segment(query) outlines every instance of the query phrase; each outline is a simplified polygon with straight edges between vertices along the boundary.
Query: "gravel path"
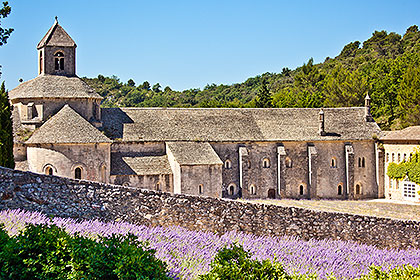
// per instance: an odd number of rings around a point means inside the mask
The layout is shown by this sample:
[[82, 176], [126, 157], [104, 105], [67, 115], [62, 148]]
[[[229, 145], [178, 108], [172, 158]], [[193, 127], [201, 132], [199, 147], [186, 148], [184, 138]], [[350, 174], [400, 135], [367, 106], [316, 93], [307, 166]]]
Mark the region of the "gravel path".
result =
[[341, 212], [362, 215], [393, 218], [394, 219], [413, 220], [420, 221], [420, 204], [418, 203], [393, 202], [383, 199], [354, 201], [332, 200], [302, 200], [282, 199], [280, 200], [252, 200], [251, 203], [262, 203], [271, 204], [289, 207], [297, 207], [316, 210], [334, 212]]

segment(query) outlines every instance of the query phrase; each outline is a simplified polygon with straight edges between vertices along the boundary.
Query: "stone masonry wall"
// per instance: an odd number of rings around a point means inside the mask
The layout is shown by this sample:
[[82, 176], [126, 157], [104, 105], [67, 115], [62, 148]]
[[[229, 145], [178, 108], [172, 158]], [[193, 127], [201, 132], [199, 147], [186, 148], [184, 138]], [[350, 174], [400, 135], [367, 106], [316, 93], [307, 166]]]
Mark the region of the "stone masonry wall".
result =
[[276, 236], [291, 235], [307, 240], [312, 238], [317, 239], [353, 240], [362, 243], [391, 248], [406, 248], [411, 247], [420, 248], [420, 222], [396, 220], [384, 218], [359, 216], [355, 215], [314, 211], [297, 208], [239, 202], [231, 200], [187, 195], [175, 195], [167, 193], [69, 179], [8, 169], [0, 167], [0, 210], [17, 208], [34, 211], [40, 211], [48, 215], [77, 218], [90, 219], [95, 218], [107, 221], [112, 220], [120, 220], [152, 226], [166, 226], [177, 225], [192, 230], [206, 230], [219, 233], [235, 230], [261, 235], [272, 235]]

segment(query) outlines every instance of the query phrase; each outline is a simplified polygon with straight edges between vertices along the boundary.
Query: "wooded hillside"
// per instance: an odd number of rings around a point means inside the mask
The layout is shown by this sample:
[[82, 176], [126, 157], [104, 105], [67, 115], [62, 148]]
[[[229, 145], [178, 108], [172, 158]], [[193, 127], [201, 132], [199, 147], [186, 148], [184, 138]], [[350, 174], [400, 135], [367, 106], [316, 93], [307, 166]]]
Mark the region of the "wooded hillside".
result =
[[413, 25], [407, 29], [406, 33], [402, 36], [393, 32], [375, 31], [370, 38], [362, 43], [358, 41], [347, 44], [338, 56], [331, 58], [327, 57], [323, 63], [314, 64], [312, 58], [302, 66], [295, 69], [283, 68], [281, 73], [266, 73], [248, 79], [242, 83], [227, 85], [208, 84], [202, 89], [190, 89], [182, 91], [174, 91], [168, 86], [164, 88], [158, 83], [152, 86], [146, 81], [138, 85], [131, 79], [123, 84], [116, 76], [106, 77], [100, 75], [96, 78], [82, 78], [104, 98], [103, 107], [123, 106], [128, 107], [330, 107], [363, 106], [365, 97], [368, 92], [372, 100], [372, 114], [382, 129], [397, 129], [420, 124], [420, 33], [417, 26]]

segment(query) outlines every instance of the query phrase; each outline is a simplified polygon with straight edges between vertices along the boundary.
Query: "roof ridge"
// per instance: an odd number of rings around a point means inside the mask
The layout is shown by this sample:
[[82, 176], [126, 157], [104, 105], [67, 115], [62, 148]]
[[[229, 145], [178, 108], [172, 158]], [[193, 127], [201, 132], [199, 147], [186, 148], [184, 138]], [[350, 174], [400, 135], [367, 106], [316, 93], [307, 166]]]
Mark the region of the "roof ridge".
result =
[[[312, 108], [258, 108], [217, 108], [197, 107], [112, 107], [127, 110], [233, 110], [243, 111], [246, 110], [263, 110], [267, 111], [272, 110], [318, 110], [322, 107]], [[362, 109], [366, 108], [361, 106], [359, 107], [323, 107], [324, 110], [349, 110]]]

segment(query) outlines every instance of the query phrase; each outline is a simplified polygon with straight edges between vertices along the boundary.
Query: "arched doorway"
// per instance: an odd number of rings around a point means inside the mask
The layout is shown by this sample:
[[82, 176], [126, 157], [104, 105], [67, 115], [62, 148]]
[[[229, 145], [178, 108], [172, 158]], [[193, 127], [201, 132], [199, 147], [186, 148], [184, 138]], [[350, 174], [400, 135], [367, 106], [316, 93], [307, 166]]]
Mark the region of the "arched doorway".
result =
[[276, 197], [276, 193], [275, 189], [269, 189], [268, 192], [268, 198], [271, 199], [275, 199]]

